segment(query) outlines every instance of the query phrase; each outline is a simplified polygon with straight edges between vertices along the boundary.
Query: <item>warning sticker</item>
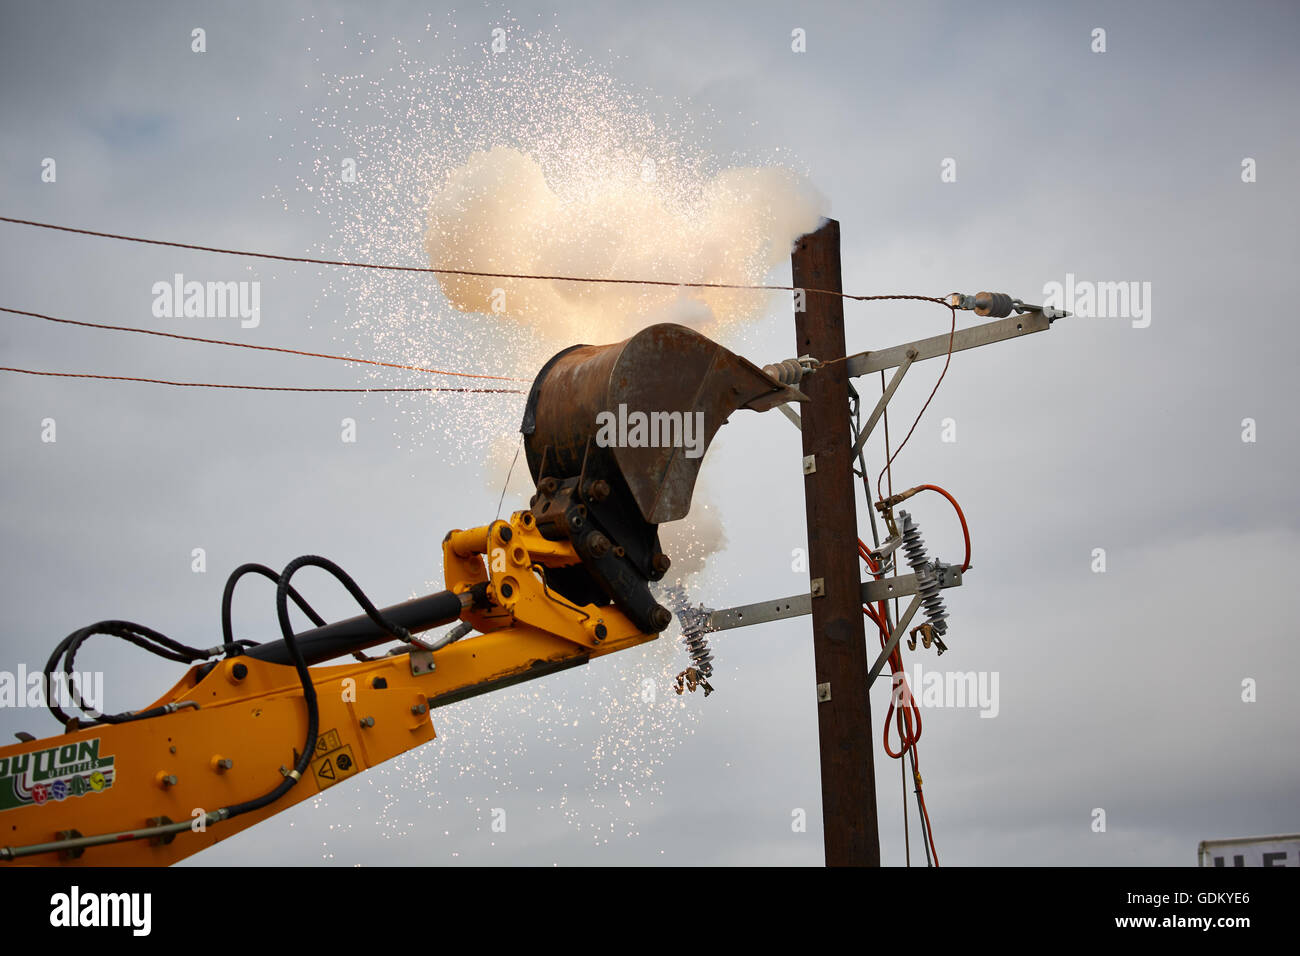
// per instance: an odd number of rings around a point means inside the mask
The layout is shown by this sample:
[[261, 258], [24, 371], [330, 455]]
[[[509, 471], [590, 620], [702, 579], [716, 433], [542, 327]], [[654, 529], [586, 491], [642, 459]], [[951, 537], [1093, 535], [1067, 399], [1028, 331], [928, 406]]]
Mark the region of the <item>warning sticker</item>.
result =
[[318, 736], [315, 749], [315, 755], [319, 756], [339, 748], [341, 743], [337, 729], [332, 729]]
[[358, 768], [350, 745], [341, 745], [341, 741], [337, 730], [330, 730], [318, 737], [315, 753], [316, 757], [310, 764], [320, 789], [324, 789], [358, 773]]

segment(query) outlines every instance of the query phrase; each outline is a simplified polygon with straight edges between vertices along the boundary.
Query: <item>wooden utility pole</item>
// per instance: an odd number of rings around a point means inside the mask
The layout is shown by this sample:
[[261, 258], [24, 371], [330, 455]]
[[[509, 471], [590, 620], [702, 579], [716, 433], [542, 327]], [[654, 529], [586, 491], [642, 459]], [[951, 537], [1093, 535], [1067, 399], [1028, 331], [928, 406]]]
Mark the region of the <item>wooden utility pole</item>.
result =
[[[868, 684], [868, 663], [859, 578], [855, 489], [850, 454], [850, 412], [847, 364], [841, 362], [823, 367], [800, 384], [810, 401], [801, 403], [807, 525], [819, 725], [825, 853], [827, 865], [879, 866], [880, 858]], [[805, 291], [803, 311], [796, 311], [797, 355], [808, 355], [824, 361], [846, 356], [842, 297]], [[798, 289], [842, 292], [839, 222], [827, 219], [817, 230], [799, 239], [792, 254], [793, 285]]]

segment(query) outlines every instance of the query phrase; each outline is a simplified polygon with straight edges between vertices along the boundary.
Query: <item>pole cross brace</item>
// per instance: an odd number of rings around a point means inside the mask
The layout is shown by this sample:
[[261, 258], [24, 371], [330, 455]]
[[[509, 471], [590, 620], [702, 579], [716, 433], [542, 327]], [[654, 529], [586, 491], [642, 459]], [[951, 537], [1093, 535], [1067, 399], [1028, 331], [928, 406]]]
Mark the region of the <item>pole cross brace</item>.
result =
[[[748, 626], [811, 614], [813, 595], [804, 593], [783, 598], [712, 611], [704, 620], [704, 629], [712, 632]], [[919, 588], [915, 573], [862, 582], [860, 589], [861, 602], [865, 605], [916, 594]], [[939, 582], [942, 590], [962, 585], [961, 565], [951, 565], [939, 569]]]

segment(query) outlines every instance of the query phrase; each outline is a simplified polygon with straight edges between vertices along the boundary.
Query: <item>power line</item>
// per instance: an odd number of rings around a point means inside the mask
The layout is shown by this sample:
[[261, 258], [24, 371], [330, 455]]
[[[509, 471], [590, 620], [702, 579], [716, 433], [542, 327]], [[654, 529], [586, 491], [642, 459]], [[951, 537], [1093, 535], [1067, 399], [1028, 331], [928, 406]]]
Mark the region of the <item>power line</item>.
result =
[[408, 266], [294, 256], [218, 247], [118, 234], [4, 216], [0, 216], [2, 222], [114, 240], [227, 255], [296, 263], [466, 277], [535, 280], [584, 283], [636, 285], [753, 291], [779, 291], [812, 293], [859, 301], [898, 300], [924, 301], [947, 305], [942, 298], [919, 295], [857, 295], [834, 291], [793, 286], [624, 278], [616, 278], [492, 272], [447, 268]]
[[[892, 498], [892, 471], [890, 466], [906, 444], [916, 429], [943, 381], [951, 361], [953, 342], [955, 337], [956, 317], [956, 308], [944, 301], [945, 305], [951, 309], [952, 319], [948, 344], [948, 349], [943, 368], [932, 390], [900, 445], [889, 456], [887, 451], [887, 461], [877, 480], [877, 497], [884, 497], [881, 491], [881, 481], [888, 472], [890, 481], [890, 494]], [[886, 410], [885, 428], [887, 437], [888, 422]], [[882, 370], [882, 387], [883, 385], [883, 368]]]
[[217, 383], [186, 382], [151, 378], [84, 373], [42, 371], [12, 367], [0, 367], [0, 372], [11, 372], [35, 376], [148, 383], [180, 387], [287, 392], [332, 393], [412, 392], [446, 392], [488, 394], [524, 394], [520, 389], [452, 387], [312, 387], [251, 385]]
[[[113, 240], [226, 255], [305, 264], [372, 269], [376, 270], [469, 277], [734, 290], [803, 292], [860, 301], [906, 300], [932, 302], [951, 309], [950, 303], [943, 298], [911, 294], [861, 295], [789, 285], [751, 284], [489, 272], [472, 270], [409, 266], [292, 256], [125, 235], [4, 216], [0, 216], [0, 222]], [[0, 311], [71, 325], [152, 335], [189, 341], [315, 357], [437, 374], [507, 381], [526, 381], [511, 377], [446, 371], [308, 351], [211, 339], [137, 328], [63, 319], [38, 313], [0, 307]], [[270, 391], [325, 392], [452, 392], [521, 394], [521, 390], [441, 387], [376, 388], [315, 388], [280, 386], [257, 386], [186, 382], [127, 376], [115, 376], [85, 373], [64, 373], [0, 367], [0, 371], [55, 377], [144, 382], [182, 387], [223, 388]], [[930, 403], [928, 399], [916, 423]], [[954, 334], [956, 317], [953, 312]]]
[[83, 327], [135, 333], [195, 342], [320, 358], [449, 376], [521, 382], [529, 380], [513, 377], [450, 371], [380, 361], [361, 358], [306, 351], [288, 348], [212, 339], [134, 327], [112, 325], [62, 318], [29, 311], [0, 307], [0, 312], [36, 318], [51, 322]]

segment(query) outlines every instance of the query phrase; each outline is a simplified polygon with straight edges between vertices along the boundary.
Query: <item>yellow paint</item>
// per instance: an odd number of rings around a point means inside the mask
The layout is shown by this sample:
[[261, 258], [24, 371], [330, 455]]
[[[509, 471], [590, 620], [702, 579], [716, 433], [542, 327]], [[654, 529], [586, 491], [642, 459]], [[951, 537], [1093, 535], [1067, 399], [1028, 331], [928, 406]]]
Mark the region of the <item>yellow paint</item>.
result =
[[[546, 589], [537, 570], [577, 564], [571, 544], [542, 538], [529, 512], [517, 512], [510, 520], [448, 535], [444, 545], [446, 587], [458, 594], [486, 581], [490, 606], [469, 609], [462, 616], [481, 632], [435, 652], [433, 672], [412, 673], [410, 654], [310, 668], [318, 699], [320, 733], [309, 770], [279, 801], [258, 811], [209, 825], [205, 832], [181, 832], [169, 845], [137, 840], [87, 848], [80, 858], [64, 860], [52, 853], [0, 863], [0, 867], [33, 864], [110, 866], [171, 864], [435, 737], [429, 706], [443, 696], [528, 674], [532, 668], [606, 655], [656, 638], [642, 633], [615, 607], [574, 606]], [[65, 784], [66, 797], [0, 811], [0, 847], [55, 841], [60, 831], [75, 830], [85, 836], [143, 828], [151, 818], [166, 817], [178, 822], [259, 796], [273, 789], [295, 762], [306, 737], [307, 710], [296, 669], [245, 657], [221, 661], [199, 682], [195, 666], [152, 706], [192, 700], [201, 706], [148, 720], [87, 728], [54, 737], [0, 748], [0, 761], [26, 758], [45, 767], [66, 754], [86, 767], [76, 787]], [[242, 681], [232, 674], [236, 661], [248, 667]], [[94, 751], [100, 767], [75, 759]], [[229, 769], [219, 769], [217, 755], [233, 762]], [[159, 782], [175, 776], [174, 786]], [[345, 693], [349, 677], [355, 689]]]

